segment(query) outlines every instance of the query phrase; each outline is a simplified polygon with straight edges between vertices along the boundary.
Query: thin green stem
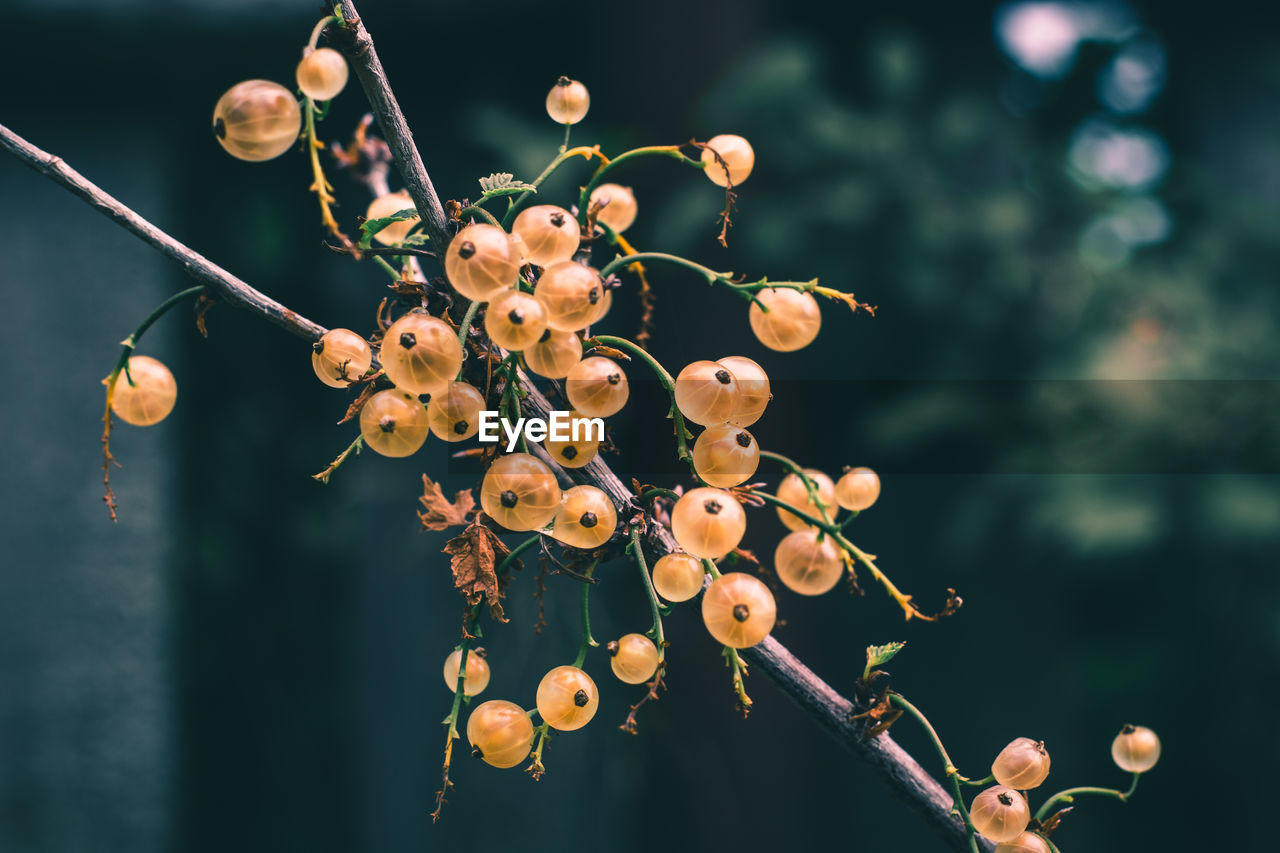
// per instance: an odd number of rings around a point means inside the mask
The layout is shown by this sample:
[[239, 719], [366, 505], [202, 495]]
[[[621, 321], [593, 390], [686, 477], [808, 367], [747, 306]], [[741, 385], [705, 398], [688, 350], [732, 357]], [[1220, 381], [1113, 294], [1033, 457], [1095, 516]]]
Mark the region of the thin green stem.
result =
[[969, 844], [972, 853], [980, 853], [975, 838], [976, 831], [964, 802], [960, 782], [966, 778], [960, 775], [935, 729], [921, 711], [899, 694], [890, 693], [890, 702], [910, 716], [924, 729], [943, 762], [945, 774], [952, 788], [955, 812], [960, 816], [967, 832]]
[[621, 164], [646, 156], [659, 156], [676, 159], [696, 168], [706, 168], [702, 162], [688, 157], [681, 152], [679, 145], [648, 146], [631, 150], [619, 155], [600, 167], [580, 193], [578, 218], [581, 225], [586, 226], [588, 210], [588, 202], [592, 193], [610, 172]]
[[331, 15], [321, 19], [314, 27], [307, 45], [308, 50], [314, 50], [318, 43], [319, 38], [325, 28], [331, 23], [341, 23], [342, 19], [335, 15]]
[[544, 722], [535, 728], [536, 745], [531, 755], [532, 762], [526, 771], [538, 782], [545, 773], [545, 767], [542, 760], [545, 746], [551, 735], [551, 728], [548, 723]]
[[572, 129], [572, 123], [565, 123], [565, 130], [562, 144], [559, 150], [561, 154], [567, 151]]
[[1053, 795], [1045, 802], [1035, 814], [1035, 820], [1043, 820], [1052, 812], [1055, 805], [1060, 802], [1066, 804], [1073, 802], [1075, 797], [1082, 794], [1102, 796], [1117, 799], [1122, 802], [1126, 802], [1135, 792], [1141, 775], [1140, 773], [1134, 773], [1130, 787], [1126, 791], [1097, 787], [1078, 787], [1064, 790]]
[[373, 260], [391, 277], [393, 281], [399, 281], [401, 277], [400, 273], [387, 261], [382, 256], [376, 255], [372, 255]]
[[471, 205], [459, 211], [458, 215], [460, 219], [465, 219], [472, 216], [479, 216], [484, 219], [490, 224], [497, 227], [502, 228], [502, 224], [488, 211], [483, 208], [476, 205]]
[[556, 171], [563, 164], [574, 157], [579, 156], [589, 160], [593, 157], [598, 157], [608, 164], [608, 158], [601, 154], [598, 149], [581, 146], [563, 151], [555, 158], [531, 184], [535, 189], [527, 190], [515, 198], [509, 207], [502, 221], [503, 229], [508, 229], [519, 210], [528, 199], [536, 193], [536, 189]]
[[713, 579], [717, 579], [721, 577], [721, 574], [713, 561], [704, 557], [702, 561], [704, 572], [712, 576]]
[[445, 756], [445, 766], [448, 767], [451, 755], [453, 740], [458, 739], [457, 723], [465, 693], [466, 666], [476, 626], [484, 603], [482, 594], [481, 600], [473, 607], [465, 625], [461, 642], [457, 648], [461, 652], [454, 698], [450, 713], [445, 721], [447, 725], [447, 742]]
[[313, 475], [313, 479], [327, 485], [332, 475], [353, 453], [358, 456], [363, 448], [363, 434], [358, 434], [348, 447], [344, 450], [320, 473]]
[[522, 553], [538, 544], [542, 538], [542, 534], [537, 533], [524, 540], [520, 543], [501, 561], [496, 570], [496, 574], [500, 576]]
[[819, 529], [831, 537], [838, 546], [867, 569], [875, 579], [902, 608], [907, 619], [918, 618], [928, 621], [936, 621], [936, 617], [925, 614], [912, 604], [911, 596], [904, 593], [876, 566], [873, 555], [868, 554], [845, 538], [838, 525], [818, 518], [786, 501], [780, 499], [775, 495], [753, 489], [751, 494], [798, 517], [810, 525]]
[[674, 423], [677, 442], [677, 452], [679, 460], [687, 462], [697, 478], [697, 472], [693, 467], [692, 454], [688, 447], [688, 434], [683, 416], [675, 402], [675, 381], [667, 370], [651, 355], [637, 344], [625, 338], [606, 335], [596, 335], [584, 342], [585, 347], [599, 344], [621, 350], [646, 363], [655, 374], [670, 398], [670, 409]]
[[805, 487], [810, 500], [819, 510], [824, 521], [830, 523], [834, 521], [828, 510], [830, 505], [821, 499], [817, 485], [813, 479], [800, 465], [790, 458], [776, 452], [760, 450], [760, 459], [766, 459], [780, 463], [801, 480]]
[[[765, 278], [752, 282], [735, 282], [733, 272], [720, 272], [688, 259], [667, 253], [653, 252], [638, 252], [619, 256], [599, 270], [602, 278], [638, 262], [659, 261], [683, 267], [701, 275], [709, 285], [721, 285], [747, 300], [755, 302], [754, 292], [764, 289], [790, 289], [806, 292], [812, 292], [848, 303], [852, 297], [839, 291], [819, 286], [817, 279], [804, 282], [785, 281], [775, 282]], [[768, 311], [767, 306], [761, 305], [762, 310]]]
[[724, 646], [723, 653], [732, 672], [734, 689], [741, 709], [745, 715], [750, 709], [752, 702], [745, 689], [745, 680], [748, 670], [746, 664], [742, 662], [735, 648], [728, 646]]
[[477, 300], [470, 303], [458, 327], [457, 334], [458, 340], [463, 352], [463, 364], [460, 368], [456, 380], [461, 381], [465, 369], [466, 353], [466, 338], [480, 307], [481, 303]]
[[[113, 377], [123, 370], [127, 370], [128, 359], [142, 337], [157, 320], [175, 306], [185, 300], [205, 292], [205, 287], [201, 285], [185, 289], [169, 297], [153, 309], [137, 328], [121, 343], [123, 349], [113, 373]], [[131, 377], [125, 372], [130, 385], [134, 385]]]
[[[594, 584], [585, 582], [581, 584], [581, 608], [582, 636], [579, 651], [573, 665], [580, 668], [585, 661], [588, 649], [598, 647], [598, 642], [593, 638], [590, 627], [589, 604], [589, 591]], [[586, 578], [590, 579], [598, 563], [598, 559], [583, 573]]]
[[659, 664], [665, 660], [665, 642], [661, 612], [661, 606], [658, 599], [643, 552], [641, 541], [641, 526], [632, 526], [630, 533], [630, 544], [627, 549], [635, 560], [641, 575], [645, 591], [649, 601], [653, 620], [648, 636], [654, 641], [658, 651]]

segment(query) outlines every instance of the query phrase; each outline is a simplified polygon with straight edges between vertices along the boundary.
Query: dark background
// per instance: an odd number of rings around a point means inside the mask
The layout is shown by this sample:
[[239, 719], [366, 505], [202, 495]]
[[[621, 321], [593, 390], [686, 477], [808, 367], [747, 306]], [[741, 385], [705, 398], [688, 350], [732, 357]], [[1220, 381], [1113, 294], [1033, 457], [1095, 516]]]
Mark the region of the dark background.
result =
[[[702, 176], [664, 160], [636, 164], [626, 175], [641, 201], [632, 242], [756, 276], [822, 279], [882, 308], [875, 320], [824, 303], [824, 336], [800, 354], [771, 354], [751, 338], [741, 302], [677, 270], [654, 269], [659, 326], [652, 349], [669, 366], [739, 352], [760, 360], [777, 380], [775, 405], [756, 431], [763, 444], [836, 474], [846, 463], [879, 468], [885, 495], [850, 534], [928, 609], [953, 585], [967, 604], [945, 624], [905, 623], [884, 595], [781, 596], [778, 637], [834, 685], [848, 691], [867, 644], [906, 639], [893, 684], [929, 713], [963, 771], [977, 775], [1012, 737], [1043, 737], [1055, 759], [1049, 787], [1123, 784], [1107, 746], [1125, 721], [1153, 726], [1166, 751], [1132, 803], [1083, 802], [1055, 838], [1062, 850], [1266, 849], [1277, 751], [1271, 733], [1280, 657], [1280, 516], [1274, 407], [1280, 301], [1280, 33], [1245, 2], [1059, 5], [1091, 28], [1069, 67], [1029, 69], [999, 45], [994, 4], [916, 2], [870, 8], [726, 1], [695, 4], [361, 3], [431, 174], [445, 197], [477, 196], [476, 178], [500, 170], [531, 180], [560, 144], [541, 102], [559, 73], [585, 80], [594, 103], [573, 138], [615, 151], [732, 131], [749, 137], [758, 156], [726, 251], [713, 242], [720, 195]], [[449, 697], [438, 671], [457, 634], [459, 611], [436, 534], [418, 534], [414, 503], [424, 471], [464, 488], [475, 476], [434, 441], [408, 462], [363, 455], [323, 487], [309, 480], [353, 435], [336, 422], [347, 401], [313, 379], [305, 345], [226, 306], [212, 310], [208, 341], [177, 311], [147, 336], [143, 349], [174, 367], [179, 407], [160, 427], [118, 430], [120, 524], [111, 526], [99, 501], [100, 386], [124, 337], [153, 305], [186, 283], [177, 268], [14, 160], [0, 158], [0, 334], [11, 347], [0, 459], [0, 849], [18, 851], [545, 849], [941, 849], [938, 840], [760, 677], [750, 720], [735, 713], [727, 670], [689, 606], [670, 616], [670, 689], [632, 738], [615, 730], [638, 691], [615, 682], [601, 653], [587, 662], [604, 695], [594, 724], [549, 744], [544, 782], [461, 758], [443, 821], [429, 824]], [[244, 165], [208, 138], [209, 111], [221, 92], [244, 77], [290, 80], [318, 3], [17, 1], [6, 5], [0, 121], [60, 156], [175, 236], [317, 322], [369, 329], [385, 276], [323, 251], [304, 158]], [[535, 639], [531, 571], [511, 591], [510, 624], [486, 632], [495, 678], [485, 695], [531, 704], [538, 677], [577, 648], [576, 585], [551, 578], [547, 629]], [[615, 420], [620, 472], [673, 478], [658, 398], [637, 380], [636, 402]], [[646, 627], [648, 614], [630, 565], [604, 566], [592, 613], [599, 639]], [[353, 82], [320, 129], [344, 140], [365, 108]], [[784, 530], [767, 512], [754, 513], [747, 543], [766, 556]], [[630, 281], [606, 327], [628, 335], [636, 316]], [[336, 176], [345, 224], [365, 210], [360, 187]], [[564, 205], [585, 171], [579, 164], [544, 191]], [[905, 722], [894, 733], [933, 770], [926, 744]], [[1254, 380], [1243, 400], [1223, 392], [1223, 380]], [[1117, 56], [1137, 87], [1114, 94]]]

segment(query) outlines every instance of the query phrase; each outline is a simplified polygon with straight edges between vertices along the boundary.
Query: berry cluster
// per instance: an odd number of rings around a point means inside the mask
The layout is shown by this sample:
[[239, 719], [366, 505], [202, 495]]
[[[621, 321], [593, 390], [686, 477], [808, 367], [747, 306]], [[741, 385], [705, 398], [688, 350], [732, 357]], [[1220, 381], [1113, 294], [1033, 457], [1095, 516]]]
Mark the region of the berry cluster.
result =
[[[756, 560], [741, 548], [749, 510], [771, 505], [787, 532], [775, 547], [772, 573], [785, 588], [804, 597], [824, 594], [864, 569], [909, 618], [931, 621], [960, 607], [953, 590], [939, 614], [922, 612], [845, 533], [850, 523], [879, 500], [881, 480], [869, 467], [846, 468], [838, 480], [761, 447], [750, 430], [767, 412], [773, 394], [766, 367], [744, 355], [694, 361], [673, 376], [637, 339], [593, 332], [608, 316], [624, 272], [637, 275], [647, 320], [654, 303], [644, 264], [663, 263], [686, 269], [747, 302], [747, 321], [765, 349], [786, 354], [811, 344], [822, 327], [818, 296], [871, 311], [847, 293], [806, 282], [747, 281], [674, 255], [638, 251], [622, 236], [638, 218], [636, 192], [609, 179], [626, 163], [644, 157], [664, 157], [698, 170], [726, 193], [722, 241], [736, 190], [756, 165], [752, 146], [740, 136], [639, 148], [608, 158], [596, 146], [569, 148], [569, 132], [587, 115], [591, 97], [582, 82], [560, 77], [546, 97], [547, 113], [565, 128], [565, 145], [533, 184], [499, 173], [482, 180], [479, 200], [451, 202], [448, 244], [434, 245], [445, 279], [430, 280], [420, 271], [418, 246], [430, 242], [410, 194], [376, 189], [354, 242], [339, 227], [319, 158], [315, 124], [347, 82], [347, 64], [340, 53], [316, 45], [327, 26], [345, 23], [333, 16], [318, 22], [296, 72], [301, 101], [279, 84], [253, 79], [234, 86], [216, 103], [213, 128], [220, 145], [240, 160], [266, 161], [288, 151], [303, 135], [325, 226], [355, 260], [373, 260], [391, 275], [394, 296], [381, 301], [370, 335], [334, 327], [312, 343], [312, 371], [325, 386], [357, 392], [343, 421], [358, 420], [359, 436], [316, 478], [325, 481], [362, 447], [395, 458], [413, 456], [431, 436], [451, 444], [477, 439], [484, 411], [519, 420], [534, 393], [556, 393], [571, 407], [572, 437], [520, 438], [520, 450], [478, 445], [455, 454], [482, 463], [478, 499], [466, 490], [451, 501], [425, 476], [423, 527], [464, 529], [445, 546], [456, 588], [468, 604], [460, 642], [446, 657], [442, 675], [454, 699], [447, 726], [443, 781], [436, 816], [450, 786], [450, 761], [463, 706], [487, 689], [493, 674], [485, 650], [471, 647], [484, 609], [503, 622], [501, 602], [519, 555], [535, 548], [543, 567], [580, 581], [582, 632], [577, 659], [550, 667], [537, 688], [533, 710], [503, 699], [485, 700], [468, 714], [464, 731], [475, 755], [494, 767], [516, 767], [532, 755], [531, 774], [539, 778], [550, 733], [580, 730], [596, 716], [600, 691], [587, 669], [590, 650], [589, 598], [597, 565], [628, 555], [639, 569], [654, 622], [647, 631], [629, 633], [604, 645], [617, 680], [648, 687], [622, 727], [634, 733], [636, 709], [662, 689], [667, 650], [662, 616], [701, 594], [701, 620], [730, 667], [740, 708], [749, 709], [741, 651], [765, 642], [777, 623], [778, 603], [769, 585], [745, 568]], [[623, 502], [591, 483], [562, 488], [561, 474], [591, 465], [608, 442], [576, 426], [618, 415], [631, 397], [625, 363], [651, 371], [669, 394], [676, 457], [689, 466], [689, 481], [669, 487], [641, 485]], [[1001, 851], [1057, 849], [1047, 840], [1061, 814], [1047, 817], [1054, 803], [1105, 789], [1070, 789], [1051, 798], [1033, 819], [1024, 793], [1042, 784], [1050, 767], [1043, 744], [1020, 737], [998, 755], [988, 780], [960, 778], [936, 738], [967, 829], [999, 843]], [[155, 359], [131, 354], [145, 328], [195, 287], [162, 304], [127, 341], [120, 362], [106, 381], [108, 409], [130, 424], [155, 424], [172, 410], [177, 392], [172, 374]], [[906, 712], [933, 731], [921, 713], [898, 694], [876, 685], [885, 674], [874, 668], [902, 646], [871, 647], [858, 694], [873, 737]], [[549, 175], [578, 158], [600, 164], [567, 206], [530, 202]], [[1116, 763], [1137, 775], [1154, 766], [1160, 743], [1148, 729], [1126, 727], [1112, 747]], [[787, 470], [774, 493], [752, 481], [765, 460]], [[959, 785], [998, 782], [965, 807]], [[356, 143], [339, 161], [347, 167], [374, 154]], [[668, 532], [678, 547], [646, 563]], [[511, 548], [500, 539], [505, 533], [533, 534]]]

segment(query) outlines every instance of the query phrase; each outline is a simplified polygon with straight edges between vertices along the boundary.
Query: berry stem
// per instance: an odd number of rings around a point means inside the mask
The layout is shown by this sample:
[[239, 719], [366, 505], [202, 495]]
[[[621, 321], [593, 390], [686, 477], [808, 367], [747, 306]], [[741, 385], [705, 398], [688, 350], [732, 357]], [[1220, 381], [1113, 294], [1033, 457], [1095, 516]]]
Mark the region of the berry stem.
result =
[[630, 543], [626, 550], [632, 555], [640, 571], [645, 591], [650, 605], [653, 621], [652, 626], [648, 634], [657, 646], [659, 666], [665, 661], [665, 641], [660, 606], [658, 599], [643, 552], [641, 541], [641, 525], [634, 525], [630, 531]]
[[1041, 821], [1049, 815], [1057, 803], [1069, 804], [1073, 802], [1075, 797], [1082, 794], [1096, 795], [1113, 798], [1125, 803], [1135, 792], [1142, 774], [1134, 772], [1130, 787], [1126, 791], [1097, 787], [1079, 787], [1067, 789], [1059, 792], [1050, 797], [1037, 811], [1034, 816], [1036, 820]]
[[104, 500], [113, 522], [117, 521], [117, 505], [110, 481], [111, 465], [117, 464], [110, 450], [110, 436], [112, 425], [111, 413], [115, 390], [119, 377], [123, 371], [130, 385], [135, 385], [128, 371], [128, 361], [141, 338], [155, 322], [177, 304], [191, 297], [203, 294], [207, 288], [201, 285], [183, 290], [169, 297], [151, 311], [139, 326], [122, 343], [122, 350], [115, 366], [104, 382], [106, 388], [102, 435]]
[[702, 482], [693, 466], [692, 454], [687, 445], [688, 434], [683, 416], [675, 402], [675, 381], [670, 374], [652, 355], [635, 343], [623, 337], [604, 335], [596, 335], [584, 342], [585, 348], [598, 344], [622, 350], [645, 362], [655, 374], [670, 397], [671, 414], [674, 420], [678, 458], [688, 463], [698, 483]]
[[[634, 341], [643, 348], [647, 349], [646, 343], [652, 334], [655, 298], [653, 290], [647, 279], [646, 269], [641, 262], [630, 263], [627, 269], [635, 273], [640, 281], [639, 297], [641, 306], [640, 328]], [[640, 254], [628, 241], [610, 227], [602, 223], [598, 223], [603, 230], [608, 241], [622, 250], [625, 255], [631, 256]]]
[[467, 336], [475, 319], [481, 304], [479, 301], [472, 301], [468, 307], [457, 329], [457, 337], [463, 353], [463, 363], [456, 377], [456, 381], [461, 381], [465, 370], [466, 354], [467, 354], [466, 343]]
[[317, 46], [319, 38], [325, 28], [332, 23], [342, 23], [342, 19], [336, 15], [330, 15], [320, 20], [314, 27], [307, 45], [307, 51], [314, 51]]
[[889, 699], [892, 704], [913, 718], [926, 732], [944, 764], [944, 774], [952, 787], [955, 812], [961, 817], [967, 833], [971, 853], [980, 853], [975, 836], [976, 831], [964, 802], [961, 787], [961, 781], [966, 778], [959, 774], [935, 729], [921, 711], [899, 694], [890, 692]]
[[837, 525], [820, 519], [769, 493], [753, 490], [750, 494], [789, 512], [832, 537], [833, 541], [844, 551], [868, 569], [874, 578], [902, 608], [907, 619], [918, 618], [927, 621], [937, 621], [938, 616], [925, 614], [912, 603], [912, 596], [903, 593], [875, 564], [873, 555], [868, 554], [845, 538]]
[[717, 579], [721, 577], [721, 574], [713, 561], [707, 558], [703, 558], [702, 561], [704, 572], [712, 577], [712, 579]]
[[532, 753], [532, 762], [526, 770], [535, 781], [540, 781], [545, 772], [545, 767], [542, 761], [542, 757], [545, 746], [550, 737], [550, 725], [544, 722], [535, 728], [536, 739], [536, 745]]
[[542, 533], [536, 533], [520, 543], [514, 548], [509, 553], [496, 568], [495, 573], [500, 577], [514, 561], [525, 551], [539, 544], [542, 538]]
[[477, 205], [471, 205], [461, 209], [458, 213], [458, 219], [464, 219], [470, 217], [479, 216], [484, 219], [490, 224], [496, 227], [502, 228], [502, 224], [488, 211]]
[[[589, 592], [594, 583], [586, 582], [581, 585], [581, 607], [582, 637], [578, 654], [573, 663], [574, 667], [580, 668], [585, 661], [588, 649], [598, 647], [598, 642], [593, 638], [590, 627], [589, 604]], [[583, 573], [583, 577], [589, 580], [600, 560], [596, 560]]]
[[341, 229], [332, 212], [331, 203], [336, 200], [332, 193], [333, 189], [325, 177], [318, 153], [326, 146], [316, 138], [315, 118], [317, 110], [312, 99], [304, 96], [303, 108], [305, 117], [305, 142], [309, 155], [313, 177], [313, 182], [310, 189], [316, 193], [320, 206], [322, 223], [347, 250], [358, 260], [363, 255], [358, 247]]
[[665, 146], [646, 146], [628, 151], [602, 164], [581, 192], [579, 200], [578, 221], [584, 228], [588, 220], [588, 203], [592, 193], [608, 173], [617, 166], [625, 162], [647, 156], [661, 156], [676, 159], [696, 168], [705, 168], [703, 162], [688, 157], [682, 153], [680, 145], [667, 145]]
[[751, 700], [745, 689], [745, 678], [748, 672], [747, 665], [741, 661], [736, 649], [729, 646], [724, 646], [723, 651], [727, 664], [732, 669], [733, 684], [740, 708], [744, 716], [748, 714], [752, 704]]
[[465, 694], [466, 666], [472, 640], [475, 639], [475, 629], [484, 604], [484, 597], [482, 593], [480, 599], [471, 609], [469, 614], [464, 618], [461, 642], [458, 647], [460, 654], [458, 673], [453, 701], [450, 713], [444, 722], [447, 728], [442, 774], [442, 787], [437, 793], [435, 809], [431, 815], [433, 823], [439, 820], [447, 792], [452, 786], [449, 776], [454, 741], [459, 738], [457, 724]]
[[344, 450], [333, 460], [328, 465], [323, 471], [313, 475], [313, 479], [327, 485], [332, 475], [346, 460], [353, 453], [358, 456], [363, 448], [363, 434], [358, 434], [348, 447]]
[[509, 230], [511, 224], [519, 210], [530, 197], [535, 194], [538, 187], [563, 164], [574, 157], [580, 156], [587, 160], [597, 156], [605, 165], [609, 162], [608, 158], [600, 152], [598, 146], [591, 147], [579, 146], [572, 149], [561, 151], [543, 171], [530, 185], [536, 189], [527, 190], [515, 198], [509, 207], [502, 221], [503, 230]]
[[[805, 487], [811, 502], [818, 507], [824, 521], [829, 524], [833, 522], [833, 517], [828, 513], [829, 505], [820, 498], [816, 482], [808, 475], [800, 465], [790, 458], [775, 452], [760, 450], [760, 459], [768, 459], [780, 463], [801, 480]], [[838, 527], [843, 528], [843, 523]]]

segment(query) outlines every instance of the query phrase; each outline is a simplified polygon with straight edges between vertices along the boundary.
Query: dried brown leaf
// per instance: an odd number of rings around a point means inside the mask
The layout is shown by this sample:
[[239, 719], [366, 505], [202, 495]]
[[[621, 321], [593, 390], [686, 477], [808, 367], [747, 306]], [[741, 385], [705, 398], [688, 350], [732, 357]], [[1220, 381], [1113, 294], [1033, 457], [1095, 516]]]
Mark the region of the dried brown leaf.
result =
[[424, 474], [422, 478], [424, 486], [424, 493], [419, 499], [425, 510], [418, 515], [424, 530], [440, 531], [452, 526], [466, 524], [468, 516], [475, 506], [475, 500], [470, 489], [457, 491], [452, 503], [445, 497], [439, 485]]
[[492, 617], [499, 621], [506, 622], [501, 603], [503, 592], [496, 571], [497, 565], [509, 555], [510, 551], [494, 532], [475, 520], [461, 534], [449, 540], [442, 550], [451, 556], [451, 566], [455, 587], [472, 607], [481, 601], [482, 595], [487, 601]]

